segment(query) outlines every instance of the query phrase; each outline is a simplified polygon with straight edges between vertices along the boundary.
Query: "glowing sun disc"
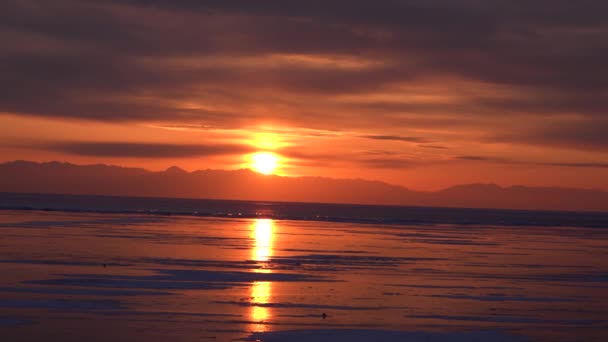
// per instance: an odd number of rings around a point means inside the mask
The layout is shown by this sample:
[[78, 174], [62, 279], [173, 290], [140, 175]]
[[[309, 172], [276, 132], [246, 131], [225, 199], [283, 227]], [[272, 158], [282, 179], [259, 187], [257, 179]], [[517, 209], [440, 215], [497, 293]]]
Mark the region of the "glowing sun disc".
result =
[[251, 157], [252, 161], [251, 168], [255, 171], [264, 174], [268, 175], [273, 173], [277, 169], [279, 161], [278, 156], [272, 153], [266, 152], [260, 152], [252, 155]]

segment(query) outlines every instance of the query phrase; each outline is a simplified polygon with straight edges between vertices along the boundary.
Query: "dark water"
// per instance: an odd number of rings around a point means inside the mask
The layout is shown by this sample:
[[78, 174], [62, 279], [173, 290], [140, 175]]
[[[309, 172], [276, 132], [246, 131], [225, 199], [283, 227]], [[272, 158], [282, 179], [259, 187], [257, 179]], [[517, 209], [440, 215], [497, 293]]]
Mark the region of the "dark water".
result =
[[0, 193], [0, 209], [25, 210], [43, 210], [81, 212], [170, 215], [255, 218], [265, 218], [295, 220], [346, 222], [359, 223], [406, 224], [444, 224], [477, 225], [540, 226], [568, 227], [566, 226], [608, 228], [608, 213], [548, 211], [499, 210], [487, 209], [445, 208], [335, 204], [263, 202], [195, 199], [154, 198], [68, 195], [31, 194], [22, 194]]
[[608, 337], [608, 219], [607, 214], [370, 206], [76, 196], [0, 194], [0, 235], [0, 341], [425, 341], [605, 341]]

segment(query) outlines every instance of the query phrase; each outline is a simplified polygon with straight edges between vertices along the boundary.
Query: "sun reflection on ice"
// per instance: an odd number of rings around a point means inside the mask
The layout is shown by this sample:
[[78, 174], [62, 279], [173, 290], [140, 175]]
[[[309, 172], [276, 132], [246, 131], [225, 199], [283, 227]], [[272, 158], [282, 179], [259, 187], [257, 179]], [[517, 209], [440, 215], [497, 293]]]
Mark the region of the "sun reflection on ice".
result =
[[252, 251], [252, 260], [260, 262], [265, 262], [269, 260], [272, 255], [273, 230], [274, 226], [272, 219], [256, 219], [252, 226], [252, 232], [251, 236], [254, 240], [254, 245]]
[[[255, 305], [251, 307], [250, 314], [250, 320], [257, 323], [251, 325], [251, 331], [262, 332], [268, 331], [267, 320], [271, 318], [271, 312], [268, 307], [258, 306], [254, 304], [266, 304], [270, 302], [272, 283], [267, 281], [257, 281], [252, 283], [251, 292], [251, 303]], [[262, 263], [269, 261], [273, 252], [272, 248], [274, 235], [274, 224], [272, 219], [256, 219], [252, 225], [252, 231], [250, 236], [253, 240], [252, 255], [252, 260]], [[270, 269], [255, 269], [254, 272], [259, 273], [271, 273]]]
[[[271, 313], [268, 307], [256, 306], [252, 306], [250, 314], [252, 322], [253, 321], [257, 323], [252, 325], [253, 330], [259, 332], [267, 331], [267, 327], [265, 323], [271, 316]], [[271, 282], [254, 282], [251, 291], [252, 303], [259, 304], [265, 304], [269, 302], [269, 298], [271, 293]]]

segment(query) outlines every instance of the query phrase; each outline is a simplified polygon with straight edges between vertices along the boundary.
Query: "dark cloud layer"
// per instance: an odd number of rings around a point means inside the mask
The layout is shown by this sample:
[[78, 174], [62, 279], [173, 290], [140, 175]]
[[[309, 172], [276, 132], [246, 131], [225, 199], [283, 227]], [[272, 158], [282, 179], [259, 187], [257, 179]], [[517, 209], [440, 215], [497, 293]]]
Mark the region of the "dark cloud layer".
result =
[[501, 164], [524, 165], [547, 166], [551, 166], [573, 168], [608, 168], [608, 163], [604, 162], [534, 162], [518, 160], [514, 160], [505, 158], [489, 156], [457, 156], [453, 159], [466, 161], [485, 162]]
[[456, 159], [474, 161], [490, 161], [494, 160], [494, 158], [481, 156], [458, 156], [454, 158]]
[[422, 137], [406, 136], [381, 135], [367, 135], [361, 137], [374, 140], [395, 141], [396, 141], [416, 143], [429, 143], [434, 142], [433, 140], [426, 138]]
[[[431, 139], [384, 134], [388, 128], [452, 128], [474, 126], [490, 141], [607, 151], [608, 68], [604, 67], [608, 56], [608, 2], [589, 0], [474, 1], [423, 0], [399, 1], [316, 0], [303, 2], [263, 1], [85, 0], [7, 0], [0, 3], [0, 80], [5, 86], [0, 94], [0, 112], [44, 117], [112, 121], [157, 121], [237, 128], [258, 120], [273, 120], [297, 127], [322, 128], [366, 128], [369, 139], [429, 143]], [[384, 92], [405, 95], [397, 101], [334, 101], [334, 97], [355, 95], [364, 100], [367, 95]], [[432, 87], [447, 84], [448, 91], [458, 93], [458, 98], [437, 99]], [[513, 127], [505, 133], [500, 126], [504, 117], [513, 117]], [[546, 124], [531, 126], [526, 123], [529, 117], [546, 119]], [[421, 97], [408, 97], [408, 90], [425, 92]], [[194, 147], [177, 153], [197, 154]], [[560, 118], [576, 115], [576, 120]]]
[[244, 145], [216, 144], [212, 145], [198, 144], [170, 144], [111, 142], [67, 142], [36, 146], [37, 148], [76, 155], [100, 157], [119, 157], [142, 158], [167, 158], [196, 157], [220, 155], [227, 155], [249, 153], [255, 151], [252, 147]]
[[586, 168], [608, 168], [608, 163], [604, 163], [598, 162], [596, 163], [545, 163], [544, 165], [554, 166], [565, 167]]
[[605, 117], [600, 117], [593, 119], [588, 119], [582, 120], [579, 118], [565, 122], [553, 121], [548, 120], [537, 127], [525, 130], [521, 130], [516, 132], [508, 132], [500, 133], [490, 138], [491, 141], [506, 142], [523, 142], [531, 144], [540, 144], [549, 145], [557, 147], [567, 147], [581, 150], [608, 151], [608, 112]]

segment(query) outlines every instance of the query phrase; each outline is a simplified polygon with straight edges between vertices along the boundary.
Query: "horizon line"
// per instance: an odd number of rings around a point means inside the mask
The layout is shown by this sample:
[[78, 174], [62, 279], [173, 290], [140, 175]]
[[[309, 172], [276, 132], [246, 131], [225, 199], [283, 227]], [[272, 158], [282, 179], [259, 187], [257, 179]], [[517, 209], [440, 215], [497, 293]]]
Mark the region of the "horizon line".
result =
[[306, 178], [316, 178], [340, 181], [360, 181], [374, 183], [379, 183], [394, 187], [397, 187], [410, 192], [432, 194], [455, 188], [466, 186], [493, 186], [502, 190], [506, 190], [514, 188], [549, 189], [572, 190], [594, 191], [608, 193], [608, 189], [598, 188], [570, 187], [564, 187], [556, 185], [546, 186], [526, 185], [522, 184], [502, 185], [495, 182], [483, 183], [485, 182], [464, 183], [456, 184], [433, 191], [414, 190], [408, 187], [380, 180], [360, 178], [339, 178], [315, 175], [293, 176], [274, 174], [267, 175], [255, 171], [249, 168], [229, 169], [198, 169], [189, 171], [176, 165], [169, 166], [163, 170], [157, 171], [142, 167], [133, 167], [125, 166], [109, 163], [102, 163], [80, 164], [68, 161], [50, 160], [52, 161], [36, 161], [21, 159], [16, 159], [0, 162], [0, 166], [22, 162], [40, 165], [49, 164], [66, 164], [71, 166], [82, 167], [100, 166], [109, 167], [114, 167], [123, 169], [140, 170], [150, 173], [167, 173], [172, 169], [178, 169], [187, 174], [194, 174], [198, 172], [234, 172], [245, 171], [261, 177], [273, 177], [293, 179]]

